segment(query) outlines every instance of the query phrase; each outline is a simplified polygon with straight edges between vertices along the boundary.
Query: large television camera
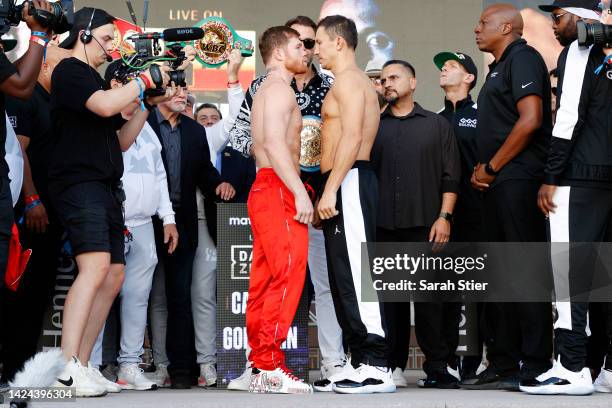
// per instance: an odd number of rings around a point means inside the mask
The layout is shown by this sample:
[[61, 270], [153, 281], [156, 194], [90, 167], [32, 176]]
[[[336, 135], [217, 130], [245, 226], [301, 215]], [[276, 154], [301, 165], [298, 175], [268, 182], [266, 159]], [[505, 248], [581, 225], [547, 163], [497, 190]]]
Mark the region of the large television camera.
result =
[[[142, 71], [152, 67], [156, 72], [155, 65], [162, 63], [168, 64], [172, 69], [169, 73], [170, 81], [181, 87], [187, 87], [185, 72], [179, 69], [187, 59], [184, 50], [184, 42], [200, 39], [204, 37], [204, 32], [201, 28], [188, 27], [184, 28], [169, 28], [160, 33], [145, 33], [133, 35], [126, 39], [134, 43], [134, 52], [126, 55], [121, 48], [120, 51], [122, 64], [112, 74], [114, 78], [123, 83], [127, 83], [134, 78]], [[147, 90], [147, 96], [163, 95], [165, 93], [164, 86], [161, 82], [161, 76], [152, 71], [153, 80], [157, 88]], [[161, 40], [165, 42], [166, 53], [162, 54]]]
[[19, 5], [16, 4], [16, 0], [0, 0], [0, 34], [7, 33], [11, 26], [17, 26], [23, 19], [23, 12], [25, 4], [29, 3], [29, 15], [32, 15], [43, 26], [50, 29], [56, 34], [61, 34], [69, 31], [72, 26], [73, 10], [73, 0], [61, 0], [57, 2], [50, 3], [52, 7], [51, 13], [45, 10], [36, 9], [31, 1], [26, 1]]

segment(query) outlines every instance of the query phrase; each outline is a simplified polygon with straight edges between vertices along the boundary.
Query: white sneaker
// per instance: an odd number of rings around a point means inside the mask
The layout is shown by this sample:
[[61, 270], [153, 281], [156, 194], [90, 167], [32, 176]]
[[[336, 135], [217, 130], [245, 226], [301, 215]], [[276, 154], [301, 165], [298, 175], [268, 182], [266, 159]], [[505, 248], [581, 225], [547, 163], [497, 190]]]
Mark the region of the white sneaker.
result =
[[200, 375], [198, 379], [198, 386], [203, 387], [209, 387], [216, 386], [217, 378], [217, 373], [214, 364], [200, 364]]
[[144, 374], [147, 379], [155, 383], [158, 387], [163, 388], [169, 388], [171, 385], [171, 381], [167, 369], [167, 365], [163, 364], [156, 364], [156, 371], [152, 373], [148, 373]]
[[121, 387], [117, 384], [109, 380], [96, 368], [91, 365], [89, 362], [87, 368], [84, 368], [87, 372], [90, 378], [105, 388], [108, 393], [117, 393], [121, 391]]
[[602, 368], [600, 373], [596, 379], [593, 385], [596, 392], [605, 393], [612, 393], [612, 371]]
[[562, 364], [559, 357], [553, 364], [553, 368], [531, 380], [525, 380], [520, 382], [519, 389], [530, 394], [549, 395], [556, 395], [560, 394], [569, 395], [590, 395], [594, 390], [591, 374], [588, 367], [583, 368], [580, 372], [574, 372], [566, 369]]
[[156, 390], [158, 387], [154, 381], [146, 378], [142, 369], [135, 363], [129, 363], [127, 364], [121, 364], [119, 370], [117, 384], [121, 389], [142, 391], [151, 390]]
[[314, 390], [321, 392], [333, 392], [333, 383], [339, 381], [343, 380], [347, 378], [352, 375], [355, 370], [350, 361], [350, 360], [341, 365], [337, 365], [332, 368], [326, 367], [322, 367], [321, 371], [322, 377], [321, 379], [314, 382], [313, 385]]
[[308, 394], [313, 393], [313, 388], [302, 380], [295, 376], [287, 370], [282, 368], [278, 368], [274, 370], [264, 370], [252, 369], [251, 382], [249, 388], [249, 392], [256, 393], [296, 394]]
[[90, 377], [86, 368], [82, 366], [77, 358], [73, 356], [71, 360], [66, 365], [65, 369], [54, 384], [53, 387], [64, 388], [74, 388], [75, 390], [76, 397], [97, 397], [106, 395], [106, 388]]
[[392, 378], [394, 383], [396, 387], [400, 388], [404, 388], [408, 385], [402, 369], [398, 367], [394, 371], [393, 369]]
[[244, 372], [237, 378], [230, 381], [227, 388], [228, 390], [243, 391], [248, 391], [251, 383], [252, 371], [250, 363], [246, 368]]
[[396, 391], [396, 386], [393, 381], [393, 375], [391, 369], [386, 367], [378, 367], [365, 364], [361, 364], [347, 379], [333, 383], [333, 391], [338, 393], [349, 394], [385, 393], [391, 393]]

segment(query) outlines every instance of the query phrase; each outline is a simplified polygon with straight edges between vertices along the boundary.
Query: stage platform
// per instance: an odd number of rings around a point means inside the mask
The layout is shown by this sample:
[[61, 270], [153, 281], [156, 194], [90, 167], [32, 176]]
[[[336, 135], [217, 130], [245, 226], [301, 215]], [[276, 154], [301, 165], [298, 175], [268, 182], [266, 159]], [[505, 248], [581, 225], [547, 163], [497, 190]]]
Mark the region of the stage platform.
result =
[[[356, 395], [342, 395], [331, 393], [315, 393], [311, 395], [265, 395], [251, 394], [244, 392], [196, 389], [180, 391], [166, 389], [146, 392], [124, 391], [118, 394], [110, 394], [101, 398], [79, 399], [74, 403], [38, 403], [32, 406], [43, 408], [148, 408], [152, 407], [177, 408], [312, 408], [477, 408], [612, 408], [612, 394], [595, 394], [584, 397], [554, 396], [534, 396], [516, 392], [491, 391], [443, 390], [425, 390], [416, 388], [416, 380], [422, 377], [422, 372], [414, 370], [408, 373], [409, 387], [392, 394]], [[312, 378], [316, 378], [317, 373], [312, 373]]]

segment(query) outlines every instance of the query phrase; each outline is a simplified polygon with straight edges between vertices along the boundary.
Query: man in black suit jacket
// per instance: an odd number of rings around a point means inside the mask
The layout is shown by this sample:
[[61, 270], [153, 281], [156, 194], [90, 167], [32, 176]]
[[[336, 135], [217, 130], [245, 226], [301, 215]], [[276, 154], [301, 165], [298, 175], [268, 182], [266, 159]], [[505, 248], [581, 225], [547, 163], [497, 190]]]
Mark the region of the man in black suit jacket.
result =
[[158, 253], [165, 270], [165, 278], [168, 314], [166, 347], [170, 364], [168, 368], [173, 388], [190, 388], [193, 378], [195, 363], [194, 334], [191, 301], [192, 266], [198, 242], [198, 225], [196, 195], [196, 187], [199, 187], [209, 201], [214, 201], [218, 195], [222, 200], [230, 200], [236, 193], [231, 185], [222, 181], [220, 175], [211, 163], [209, 149], [204, 128], [196, 122], [181, 113], [186, 107], [186, 91], [182, 90], [178, 96], [154, 109], [149, 116], [148, 122], [156, 133], [162, 146], [162, 157], [167, 174], [170, 194], [180, 239], [177, 249], [172, 255], [168, 255], [163, 243], [158, 241]]
[[236, 196], [229, 202], [238, 203], [246, 203], [252, 185], [255, 179], [256, 173], [256, 167], [253, 157], [246, 158], [241, 153], [229, 146], [227, 146], [222, 153], [221, 159], [221, 167], [220, 171], [223, 179], [232, 185], [236, 191]]

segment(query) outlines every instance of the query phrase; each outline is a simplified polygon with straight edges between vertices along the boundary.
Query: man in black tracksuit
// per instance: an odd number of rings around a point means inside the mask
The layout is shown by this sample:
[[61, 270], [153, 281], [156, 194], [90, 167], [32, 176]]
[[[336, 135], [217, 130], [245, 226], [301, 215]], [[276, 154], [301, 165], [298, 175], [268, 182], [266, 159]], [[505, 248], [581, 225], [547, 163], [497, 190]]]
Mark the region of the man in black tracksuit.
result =
[[[472, 188], [470, 180], [473, 169], [478, 164], [477, 133], [477, 105], [472, 99], [470, 93], [477, 81], [477, 69], [471, 57], [461, 52], [441, 52], [434, 57], [434, 63], [440, 70], [440, 86], [445, 91], [444, 108], [439, 114], [448, 120], [452, 125], [459, 149], [461, 158], [461, 175], [458, 200], [455, 209], [451, 234], [451, 242], [469, 242], [473, 243], [482, 242], [486, 240], [483, 222], [483, 206], [482, 193]], [[479, 331], [479, 317], [482, 304], [468, 302], [465, 306], [466, 319], [474, 321], [467, 327], [473, 327], [478, 346], [473, 350], [468, 350], [469, 355], [464, 355], [460, 367], [460, 373], [462, 378], [474, 376], [482, 360], [482, 341]], [[456, 329], [453, 335], [458, 338], [458, 333]]]
[[[540, 208], [549, 218], [550, 242], [607, 242], [612, 240], [612, 48], [605, 51], [601, 46], [581, 47], [575, 41], [561, 53], [558, 63], [559, 76], [557, 117], [545, 172], [545, 182], [540, 191], [538, 201]], [[586, 365], [589, 328], [588, 312], [589, 308], [588, 299], [574, 298], [570, 301], [566, 297], [556, 303], [558, 317], [555, 323], [555, 364], [551, 370], [541, 376], [536, 381], [521, 383], [521, 390], [531, 393], [564, 394], [582, 395], [592, 392], [591, 375]], [[595, 265], [594, 252], [587, 249], [569, 246], [569, 275], [563, 274], [571, 296], [589, 291]], [[612, 392], [612, 347], [610, 343], [604, 368], [595, 382], [595, 391]], [[612, 337], [612, 316], [608, 314], [607, 336]], [[557, 279], [560, 265], [553, 262], [553, 271]], [[610, 58], [602, 65], [606, 55]]]

